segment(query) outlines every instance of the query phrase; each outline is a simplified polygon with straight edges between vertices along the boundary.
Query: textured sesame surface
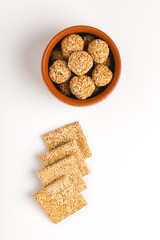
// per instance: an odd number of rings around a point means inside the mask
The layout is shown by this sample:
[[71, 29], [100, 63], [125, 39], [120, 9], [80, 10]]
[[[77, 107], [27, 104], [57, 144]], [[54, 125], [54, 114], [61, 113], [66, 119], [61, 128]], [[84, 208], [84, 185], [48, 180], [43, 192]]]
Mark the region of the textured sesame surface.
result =
[[76, 191], [74, 186], [65, 175], [62, 178], [58, 179], [40, 191], [34, 194], [33, 196], [52, 221], [57, 224], [58, 223], [69, 216], [76, 212], [82, 208], [87, 205], [87, 204], [82, 195]]
[[70, 84], [70, 80], [67, 81], [60, 84], [59, 85], [59, 89], [61, 92], [62, 93], [67, 96], [69, 97], [72, 96], [72, 91], [71, 93], [69, 82]]
[[111, 82], [113, 75], [113, 74], [110, 69], [106, 66], [102, 64], [97, 64], [95, 68], [92, 73], [92, 78], [96, 86], [105, 86]]
[[[114, 61], [112, 53], [109, 48], [107, 43], [101, 39], [97, 39], [94, 35], [82, 33], [80, 34], [72, 34], [67, 36], [59, 42], [53, 50], [50, 57], [50, 64], [52, 64], [49, 68], [49, 76], [52, 81], [58, 84], [56, 87], [61, 93], [68, 97], [72, 98], [76, 98], [80, 100], [83, 100], [87, 98], [96, 96], [102, 92], [104, 88], [96, 88], [101, 87], [108, 85], [111, 81], [113, 77], [114, 67]], [[101, 66], [102, 67], [96, 65], [102, 64], [109, 68], [110, 70]], [[61, 44], [61, 49], [59, 48]]]
[[68, 80], [71, 76], [71, 72], [68, 67], [66, 62], [62, 60], [58, 60], [54, 62], [49, 68], [49, 76], [52, 81], [58, 84], [59, 84]]
[[83, 50], [84, 46], [84, 42], [82, 38], [82, 37], [77, 34], [72, 34], [68, 36], [63, 39], [61, 43], [61, 47], [62, 53], [65, 58], [69, 58], [69, 57], [72, 53], [76, 51], [80, 51]]
[[50, 150], [60, 146], [68, 142], [68, 141], [75, 140], [84, 158], [85, 159], [92, 156], [91, 152], [89, 147], [85, 136], [79, 123], [80, 122], [75, 122], [71, 124], [70, 124], [56, 130], [55, 130], [43, 135], [43, 138], [47, 146], [48, 150]]
[[52, 65], [54, 61], [61, 60], [65, 60], [64, 56], [62, 56], [62, 53], [60, 49], [53, 49], [52, 53], [51, 51], [50, 60], [50, 61]]
[[90, 171], [88, 168], [87, 164], [84, 159], [82, 155], [80, 150], [79, 149], [75, 140], [71, 140], [65, 144], [50, 151], [44, 154], [39, 157], [43, 165], [46, 166], [51, 164], [61, 159], [69, 156], [74, 155], [76, 161], [79, 168], [81, 172], [82, 176], [84, 176], [90, 173]]
[[82, 100], [88, 98], [86, 97], [90, 97], [95, 89], [95, 85], [91, 78], [88, 76], [76, 76], [72, 78], [70, 82], [70, 87], [71, 91], [77, 98]]
[[83, 51], [78, 51], [73, 53], [72, 53], [70, 57], [69, 56], [68, 66], [71, 71], [77, 75], [81, 75], [80, 76], [85, 74], [86, 73], [92, 68], [93, 64], [93, 60], [92, 58], [87, 52]]
[[94, 40], [90, 43], [89, 44], [88, 48], [88, 52], [91, 56], [92, 57], [94, 62], [97, 63], [103, 63], [107, 58], [109, 54], [109, 49], [108, 44], [104, 41], [100, 39], [96, 39]]
[[95, 39], [94, 36], [88, 34], [83, 36], [82, 37], [84, 41], [84, 49], [87, 50], [88, 48], [89, 43], [93, 41]]
[[43, 185], [46, 186], [58, 178], [66, 174], [75, 187], [76, 190], [80, 192], [87, 188], [81, 173], [79, 169], [75, 158], [74, 155], [71, 155], [71, 156], [64, 158], [38, 171], [38, 175]]

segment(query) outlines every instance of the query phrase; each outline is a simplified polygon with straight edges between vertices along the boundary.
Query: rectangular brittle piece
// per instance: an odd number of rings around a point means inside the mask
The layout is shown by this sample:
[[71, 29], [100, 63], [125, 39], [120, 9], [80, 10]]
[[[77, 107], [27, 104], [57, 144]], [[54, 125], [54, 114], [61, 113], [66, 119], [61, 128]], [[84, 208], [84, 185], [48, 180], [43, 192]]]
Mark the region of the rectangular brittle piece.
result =
[[51, 220], [56, 224], [73, 214], [87, 205], [87, 203], [81, 194], [76, 191], [73, 185], [66, 176], [62, 176], [62, 177], [56, 180], [51, 184], [46, 187], [33, 195], [35, 199], [46, 213]]
[[82, 176], [84, 176], [90, 173], [90, 170], [89, 170], [86, 162], [82, 155], [80, 150], [79, 149], [75, 140], [72, 140], [60, 146], [55, 148], [44, 154], [39, 157], [43, 165], [46, 166], [51, 164], [61, 159], [69, 156], [74, 155], [75, 158], [78, 166], [82, 174]]
[[79, 169], [75, 158], [73, 154], [72, 156], [67, 157], [60, 160], [38, 171], [38, 175], [43, 185], [46, 186], [58, 178], [66, 174], [75, 187], [76, 190], [80, 192], [87, 188], [87, 187], [81, 173]]
[[68, 142], [68, 141], [75, 140], [81, 152], [84, 159], [91, 157], [92, 155], [89, 147], [85, 136], [79, 123], [80, 122], [75, 122], [71, 124], [70, 124], [56, 130], [55, 130], [43, 135], [43, 138], [47, 146], [48, 150], [50, 150], [60, 146]]

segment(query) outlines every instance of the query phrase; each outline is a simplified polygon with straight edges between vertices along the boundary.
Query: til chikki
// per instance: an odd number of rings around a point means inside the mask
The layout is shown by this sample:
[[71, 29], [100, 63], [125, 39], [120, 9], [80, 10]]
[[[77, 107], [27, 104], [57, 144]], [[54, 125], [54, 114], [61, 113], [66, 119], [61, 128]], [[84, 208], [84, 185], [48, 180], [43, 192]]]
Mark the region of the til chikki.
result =
[[84, 176], [90, 173], [90, 171], [88, 168], [87, 164], [84, 159], [80, 150], [79, 149], [75, 140], [71, 140], [65, 144], [58, 147], [44, 154], [39, 157], [43, 165], [46, 166], [52, 164], [58, 160], [62, 159], [69, 156], [74, 155], [75, 159], [80, 170], [82, 174], [82, 176]]
[[80, 171], [77, 164], [74, 156], [73, 155], [68, 157], [67, 157], [52, 164], [38, 171], [38, 175], [43, 185], [46, 186], [58, 178], [64, 175], [68, 176], [68, 177], [75, 187], [76, 190], [80, 192], [87, 188], [87, 187]]
[[70, 124], [56, 130], [55, 130], [43, 135], [43, 138], [47, 146], [48, 150], [50, 150], [60, 146], [68, 142], [68, 141], [75, 140], [81, 152], [84, 159], [91, 157], [92, 155], [89, 147], [85, 136], [79, 123], [80, 122], [75, 122], [71, 124]]
[[59, 179], [58, 179], [51, 184], [46, 187], [33, 195], [35, 199], [46, 213], [51, 220], [56, 224], [58, 223], [87, 205], [87, 204], [82, 195], [76, 191], [73, 185], [69, 180], [67, 177], [64, 176]]

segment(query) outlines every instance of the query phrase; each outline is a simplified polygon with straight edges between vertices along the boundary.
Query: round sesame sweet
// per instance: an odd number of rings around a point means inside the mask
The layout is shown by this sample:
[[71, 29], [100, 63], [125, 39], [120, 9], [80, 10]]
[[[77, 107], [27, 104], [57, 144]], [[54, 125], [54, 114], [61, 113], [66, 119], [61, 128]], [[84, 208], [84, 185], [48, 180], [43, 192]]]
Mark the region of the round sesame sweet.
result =
[[95, 38], [91, 35], [86, 35], [82, 36], [82, 37], [84, 41], [84, 49], [87, 50], [88, 48], [89, 43], [93, 41]]
[[76, 96], [77, 98], [82, 100], [87, 98], [90, 97], [95, 89], [95, 85], [91, 78], [88, 76], [76, 76], [72, 78], [70, 82], [70, 87], [72, 94]]
[[71, 71], [77, 75], [81, 76], [88, 72], [92, 67], [93, 65], [93, 60], [92, 58], [87, 52], [83, 51], [78, 51], [73, 53], [72, 53], [70, 57], [69, 56], [68, 66]]
[[64, 55], [63, 57], [62, 53], [60, 49], [53, 49], [52, 53], [51, 51], [50, 60], [50, 61], [52, 65], [54, 61], [61, 60], [65, 60]]
[[62, 53], [65, 58], [69, 58], [69, 57], [72, 53], [76, 51], [80, 51], [83, 50], [84, 46], [84, 42], [82, 38], [82, 37], [77, 34], [74, 34], [70, 35], [64, 38], [61, 43], [61, 47]]
[[88, 52], [91, 56], [92, 57], [94, 62], [97, 63], [103, 63], [107, 58], [109, 54], [109, 49], [108, 44], [104, 41], [100, 39], [96, 39], [94, 40], [90, 43], [89, 44], [88, 48]]
[[58, 84], [59, 84], [68, 80], [71, 76], [71, 72], [67, 66], [67, 62], [66, 62], [62, 60], [58, 60], [54, 62], [49, 68], [49, 76], [52, 81]]
[[59, 89], [61, 92], [62, 93], [65, 95], [70, 97], [71, 95], [72, 97], [72, 91], [71, 93], [69, 82], [70, 84], [70, 80], [67, 81], [60, 84], [59, 85]]
[[113, 75], [113, 74], [110, 69], [106, 66], [102, 64], [97, 64], [95, 68], [92, 73], [92, 80], [94, 81], [95, 85], [99, 87], [101, 86], [105, 86], [111, 82]]

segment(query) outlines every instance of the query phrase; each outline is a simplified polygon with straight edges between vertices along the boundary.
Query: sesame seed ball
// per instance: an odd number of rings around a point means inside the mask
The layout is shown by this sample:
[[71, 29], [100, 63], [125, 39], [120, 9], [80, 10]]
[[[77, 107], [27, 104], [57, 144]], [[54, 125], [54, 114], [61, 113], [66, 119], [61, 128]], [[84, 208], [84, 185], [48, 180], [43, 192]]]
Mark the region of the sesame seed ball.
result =
[[86, 98], [91, 96], [95, 88], [95, 85], [91, 78], [88, 76], [76, 76], [72, 78], [70, 82], [70, 87], [71, 91], [77, 98], [82, 100]]
[[92, 80], [94, 81], [95, 85], [99, 87], [101, 86], [105, 86], [111, 82], [113, 75], [113, 74], [110, 69], [106, 66], [102, 64], [97, 64], [95, 68], [92, 73]]
[[60, 49], [53, 49], [52, 53], [51, 51], [50, 60], [50, 61], [52, 65], [54, 61], [61, 60], [65, 60], [64, 56], [62, 56], [62, 53]]
[[93, 59], [95, 63], [103, 63], [107, 58], [109, 54], [109, 49], [108, 44], [104, 41], [100, 39], [96, 39], [94, 40], [90, 43], [89, 44], [88, 48], [88, 52], [91, 56]]
[[81, 76], [88, 72], [92, 67], [93, 65], [93, 60], [92, 58], [87, 52], [83, 51], [78, 51], [73, 53], [72, 53], [70, 57], [69, 56], [68, 66], [71, 71], [77, 75]]
[[49, 68], [49, 76], [52, 81], [58, 84], [59, 84], [68, 80], [71, 76], [71, 72], [67, 66], [67, 62], [66, 62], [62, 60], [58, 60], [54, 62]]
[[95, 38], [91, 35], [86, 35], [82, 36], [82, 37], [84, 41], [84, 49], [87, 50], [88, 48], [89, 43], [93, 41]]
[[71, 93], [69, 82], [70, 84], [70, 80], [67, 81], [60, 84], [59, 85], [59, 89], [61, 92], [62, 93], [65, 95], [70, 97], [71, 95], [72, 97], [72, 91]]
[[61, 47], [62, 53], [65, 58], [69, 58], [69, 57], [72, 53], [76, 51], [80, 51], [83, 50], [84, 46], [84, 42], [82, 38], [82, 37], [77, 34], [74, 34], [70, 35], [64, 38], [61, 43]]

